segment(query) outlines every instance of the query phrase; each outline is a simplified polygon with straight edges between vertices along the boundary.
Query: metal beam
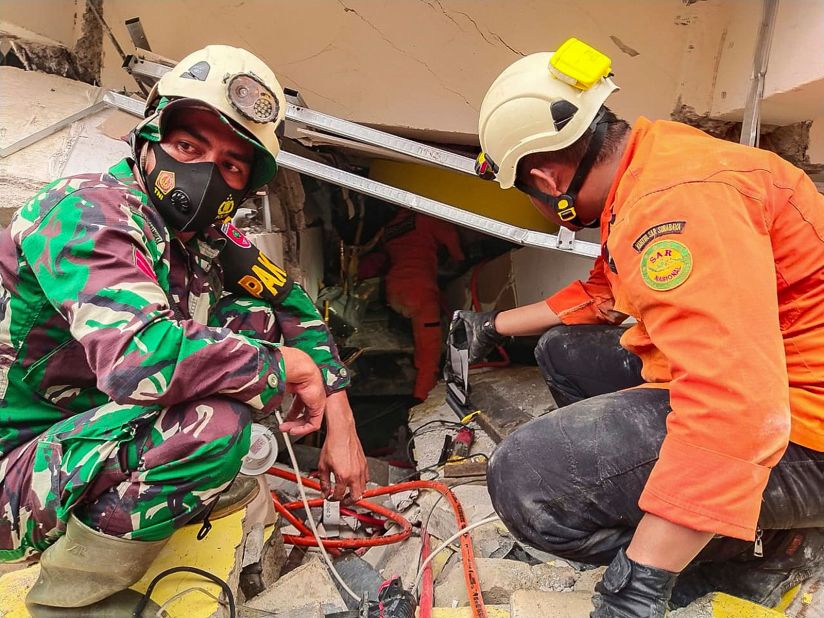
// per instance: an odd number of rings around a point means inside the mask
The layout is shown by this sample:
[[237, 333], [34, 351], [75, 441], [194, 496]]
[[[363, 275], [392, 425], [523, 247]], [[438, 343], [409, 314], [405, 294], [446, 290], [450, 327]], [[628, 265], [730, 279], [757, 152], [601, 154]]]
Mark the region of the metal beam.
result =
[[566, 251], [589, 257], [595, 257], [601, 254], [600, 245], [567, 237], [566, 242], [567, 249], [563, 248], [565, 243], [555, 235], [517, 227], [418, 195], [414, 193], [385, 184], [286, 152], [282, 150], [276, 158], [279, 166], [366, 194], [411, 210], [432, 216], [525, 246]]
[[752, 146], [758, 146], [760, 139], [760, 103], [763, 96], [765, 81], [779, 0], [764, 0], [762, 18], [759, 31], [750, 88], [747, 98], [741, 132], [740, 143]]
[[[556, 250], [588, 257], [595, 257], [601, 254], [600, 245], [575, 239], [574, 232], [563, 229], [556, 235], [520, 228], [345, 171], [281, 150], [277, 158], [277, 163], [285, 168], [372, 196], [395, 204], [525, 246]], [[474, 175], [474, 161], [470, 158], [321, 113], [302, 106], [298, 98], [288, 97], [286, 116], [288, 121], [310, 126], [376, 146], [456, 171]], [[132, 74], [147, 81], [158, 79], [169, 70], [169, 66], [131, 56], [125, 66]], [[142, 107], [136, 100], [111, 92], [106, 95], [111, 103], [137, 116], [142, 116]]]

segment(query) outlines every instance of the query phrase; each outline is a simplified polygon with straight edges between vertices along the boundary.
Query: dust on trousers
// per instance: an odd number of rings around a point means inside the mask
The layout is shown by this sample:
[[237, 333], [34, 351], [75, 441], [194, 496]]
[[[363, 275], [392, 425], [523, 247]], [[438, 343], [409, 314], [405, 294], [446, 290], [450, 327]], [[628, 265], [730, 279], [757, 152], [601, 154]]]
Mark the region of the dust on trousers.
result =
[[[561, 557], [592, 564], [609, 564], [620, 548], [627, 547], [644, 513], [638, 507], [639, 498], [657, 458], [666, 432], [666, 417], [671, 411], [668, 390], [656, 388], [625, 389], [642, 384], [640, 359], [619, 346], [623, 327], [595, 325], [553, 327], [541, 338], [535, 352], [543, 375], [559, 409], [527, 423], [500, 443], [488, 466], [488, 484], [494, 507], [510, 531], [521, 541]], [[773, 468], [763, 498], [758, 528], [763, 530], [764, 557], [768, 559], [774, 531], [824, 527], [824, 453], [791, 443], [779, 463]], [[754, 542], [718, 537], [708, 545], [696, 560], [747, 560], [754, 557]]]

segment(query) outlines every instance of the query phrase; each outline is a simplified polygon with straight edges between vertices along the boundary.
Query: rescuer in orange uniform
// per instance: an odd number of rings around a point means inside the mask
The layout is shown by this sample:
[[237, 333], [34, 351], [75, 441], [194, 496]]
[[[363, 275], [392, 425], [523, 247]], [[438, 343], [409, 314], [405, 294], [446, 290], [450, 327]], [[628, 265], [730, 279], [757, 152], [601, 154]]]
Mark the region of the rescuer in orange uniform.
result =
[[[772, 153], [716, 139], [684, 124], [639, 118], [632, 129], [602, 105], [614, 90], [608, 58], [573, 38], [555, 52], [529, 55], [506, 69], [491, 86], [480, 109], [478, 174], [528, 193], [534, 206], [550, 219], [570, 229], [600, 227], [602, 251], [587, 282], [576, 282], [544, 301], [497, 314], [458, 313], [469, 334], [471, 363], [506, 336], [544, 333], [535, 354], [560, 409], [527, 424], [501, 442], [489, 464], [488, 485], [497, 512], [516, 537], [552, 553], [581, 561], [610, 565], [596, 588], [594, 617], [663, 616], [669, 603], [680, 606], [709, 591], [720, 590], [768, 605], [824, 562], [824, 198], [806, 174]], [[618, 326], [629, 315], [638, 322], [628, 329]]]
[[455, 225], [401, 208], [384, 230], [384, 244], [390, 263], [386, 279], [387, 301], [394, 310], [412, 321], [415, 355], [416, 379], [412, 396], [422, 402], [437, 382], [442, 343], [442, 333], [440, 319], [440, 293], [437, 280], [439, 247], [445, 247], [451, 259], [457, 262], [463, 261], [464, 257]]

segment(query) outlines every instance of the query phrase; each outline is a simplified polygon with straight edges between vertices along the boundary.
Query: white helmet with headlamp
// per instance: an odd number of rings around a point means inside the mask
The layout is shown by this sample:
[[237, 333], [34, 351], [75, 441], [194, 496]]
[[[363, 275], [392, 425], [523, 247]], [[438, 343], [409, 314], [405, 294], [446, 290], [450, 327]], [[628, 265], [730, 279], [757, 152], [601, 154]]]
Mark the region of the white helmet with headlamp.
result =
[[[503, 189], [514, 186], [545, 201], [550, 197], [516, 180], [518, 162], [528, 154], [561, 150], [576, 142], [587, 131], [597, 132], [604, 102], [618, 88], [611, 79], [611, 59], [576, 38], [570, 38], [557, 51], [531, 54], [517, 61], [504, 70], [489, 88], [481, 105], [479, 121], [479, 135], [482, 151], [476, 162], [476, 172], [483, 178], [496, 180]], [[578, 187], [571, 185], [571, 190], [551, 202], [563, 220], [571, 220], [576, 216], [572, 204]], [[591, 150], [597, 152], [602, 134]]]
[[[215, 221], [227, 218], [250, 192], [268, 183], [277, 171], [276, 157], [280, 150], [277, 130], [284, 117], [286, 104], [284, 92], [273, 72], [258, 58], [246, 50], [224, 45], [211, 45], [188, 55], [160, 79], [150, 92], [146, 102], [146, 119], [138, 125], [132, 134], [133, 147], [138, 148], [146, 141], [155, 155], [156, 163], [151, 173], [144, 173], [149, 197], [172, 228], [180, 231], [202, 230]], [[202, 108], [214, 112], [242, 138], [252, 144], [255, 156], [247, 186], [241, 191], [231, 189], [225, 182], [216, 166], [210, 162], [186, 163], [177, 161], [160, 147], [172, 110]]]

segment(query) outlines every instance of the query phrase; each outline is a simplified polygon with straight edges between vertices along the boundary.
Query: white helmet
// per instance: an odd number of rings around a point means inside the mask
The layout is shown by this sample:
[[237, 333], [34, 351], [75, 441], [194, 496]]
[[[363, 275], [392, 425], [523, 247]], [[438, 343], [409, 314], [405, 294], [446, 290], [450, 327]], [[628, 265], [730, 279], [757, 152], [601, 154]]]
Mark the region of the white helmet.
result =
[[483, 178], [493, 178], [505, 189], [514, 186], [518, 161], [526, 155], [538, 152], [557, 151], [571, 145], [590, 128], [609, 95], [618, 89], [611, 79], [611, 59], [577, 39], [571, 38], [555, 52], [534, 53], [517, 61], [504, 70], [488, 89], [481, 106], [479, 121], [479, 135], [482, 151], [476, 164], [476, 170]]
[[162, 77], [153, 87], [146, 100], [146, 113], [148, 118], [137, 128], [141, 137], [154, 141], [161, 140], [164, 129], [164, 110], [198, 102], [205, 103], [227, 120], [245, 130], [236, 132], [256, 147], [255, 165], [250, 178], [250, 188], [257, 188], [270, 181], [277, 169], [275, 160], [280, 150], [276, 131], [285, 116], [286, 101], [283, 90], [271, 69], [257, 57], [246, 50], [224, 45], [210, 45], [188, 55]]

